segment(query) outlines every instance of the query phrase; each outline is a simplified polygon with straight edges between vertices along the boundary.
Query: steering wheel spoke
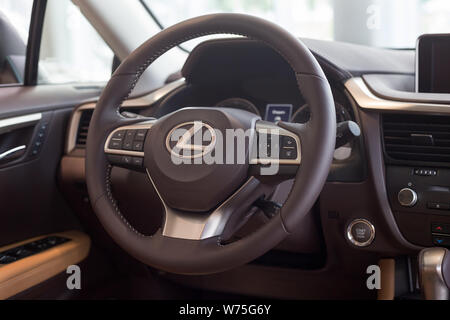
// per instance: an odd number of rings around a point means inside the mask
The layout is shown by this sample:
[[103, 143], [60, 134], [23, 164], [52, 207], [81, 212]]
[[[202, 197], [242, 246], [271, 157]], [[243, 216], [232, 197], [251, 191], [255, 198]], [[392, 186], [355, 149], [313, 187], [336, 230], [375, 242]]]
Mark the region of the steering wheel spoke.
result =
[[154, 184], [150, 174], [147, 169], [148, 175], [165, 209], [165, 216], [164, 223], [162, 227], [162, 236], [171, 238], [200, 241], [218, 237], [222, 240], [228, 240], [234, 233], [240, 227], [250, 218], [253, 212], [252, 207], [253, 203], [268, 192], [267, 186], [260, 183], [256, 178], [252, 177], [240, 188], [220, 205], [215, 209], [207, 213], [190, 212], [172, 208], [166, 203]]
[[133, 170], [141, 171], [145, 171], [144, 160], [144, 150], [145, 142], [149, 134], [149, 131], [156, 121], [155, 119], [143, 121], [129, 125], [120, 126], [112, 131], [106, 140], [104, 151], [107, 156], [107, 158], [111, 165], [122, 167]]
[[253, 166], [251, 172], [257, 175], [266, 176], [294, 176], [302, 162], [302, 142], [300, 130], [293, 131], [283, 128], [276, 124], [263, 121], [256, 123], [256, 138], [253, 144], [252, 153], [250, 164]]

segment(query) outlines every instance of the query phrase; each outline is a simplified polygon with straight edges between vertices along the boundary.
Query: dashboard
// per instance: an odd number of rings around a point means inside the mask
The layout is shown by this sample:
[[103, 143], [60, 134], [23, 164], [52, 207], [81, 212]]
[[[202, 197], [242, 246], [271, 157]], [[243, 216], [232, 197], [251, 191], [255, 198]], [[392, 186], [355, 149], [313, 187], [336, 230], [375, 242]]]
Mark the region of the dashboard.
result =
[[[357, 266], [376, 263], [380, 257], [406, 257], [401, 264], [411, 265], [409, 256], [417, 253], [422, 247], [450, 246], [450, 154], [449, 150], [450, 132], [450, 96], [443, 94], [424, 94], [415, 92], [415, 51], [378, 49], [332, 42], [304, 40], [317, 58], [329, 81], [333, 93], [336, 111], [336, 124], [351, 120], [360, 126], [362, 135], [336, 151], [328, 179], [315, 207], [310, 223], [300, 227], [279, 250], [304, 254], [326, 254], [327, 262], [312, 263], [318, 268], [324, 265], [345, 265], [347, 269], [358, 274]], [[122, 112], [158, 118], [185, 107], [218, 107], [242, 109], [256, 114], [268, 121], [308, 122], [311, 114], [307, 103], [298, 90], [296, 79], [283, 59], [259, 43], [250, 40], [235, 39], [231, 40], [212, 40], [201, 44], [190, 55], [181, 72], [182, 77], [145, 96], [129, 99], [122, 106]], [[69, 123], [66, 151], [62, 161], [62, 179], [76, 180], [77, 185], [85, 179], [83, 169], [85, 144], [90, 120], [96, 103], [92, 101], [79, 106], [73, 113]], [[365, 241], [356, 241], [351, 229], [355, 226], [367, 228], [372, 235]], [[296, 258], [278, 258], [265, 260], [270, 265], [297, 266]], [[124, 186], [138, 184], [122, 171], [119, 171]], [[291, 190], [287, 185], [275, 194], [282, 199]]]
[[[336, 122], [355, 121], [363, 131], [361, 137], [337, 150], [328, 180], [315, 208], [321, 227], [317, 232], [315, 240], [309, 243], [310, 247], [295, 247], [296, 251], [307, 251], [319, 244], [336, 257], [363, 253], [372, 254], [407, 255], [424, 247], [450, 242], [449, 190], [450, 164], [447, 141], [450, 136], [448, 125], [450, 98], [446, 95], [422, 94], [415, 92], [414, 52], [378, 49], [308, 40], [307, 44], [316, 56], [328, 79], [333, 93], [336, 110]], [[278, 55], [259, 43], [249, 40], [236, 39], [232, 40], [212, 40], [199, 45], [191, 54], [181, 72], [182, 78], [142, 97], [127, 100], [122, 107], [122, 111], [158, 118], [185, 107], [218, 107], [243, 109], [256, 114], [268, 121], [284, 120], [305, 124], [311, 115], [308, 104], [297, 89], [296, 80], [289, 67]], [[75, 110], [70, 122], [65, 159], [83, 161], [86, 135], [95, 102], [84, 104]], [[375, 233], [372, 240], [363, 246], [353, 243], [346, 232], [349, 226], [355, 225], [355, 221], [368, 221]], [[379, 56], [385, 58], [381, 64]]]

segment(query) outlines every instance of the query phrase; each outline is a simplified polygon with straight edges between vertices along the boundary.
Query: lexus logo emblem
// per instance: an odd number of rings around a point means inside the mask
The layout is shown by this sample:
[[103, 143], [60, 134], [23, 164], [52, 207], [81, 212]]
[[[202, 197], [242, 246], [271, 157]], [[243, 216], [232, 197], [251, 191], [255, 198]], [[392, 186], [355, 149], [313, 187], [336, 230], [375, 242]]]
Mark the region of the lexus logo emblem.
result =
[[202, 157], [212, 151], [216, 145], [217, 139], [215, 130], [209, 125], [200, 121], [194, 121], [181, 124], [171, 130], [166, 139], [166, 146], [169, 152], [174, 156], [179, 157], [177, 158], [192, 159]]

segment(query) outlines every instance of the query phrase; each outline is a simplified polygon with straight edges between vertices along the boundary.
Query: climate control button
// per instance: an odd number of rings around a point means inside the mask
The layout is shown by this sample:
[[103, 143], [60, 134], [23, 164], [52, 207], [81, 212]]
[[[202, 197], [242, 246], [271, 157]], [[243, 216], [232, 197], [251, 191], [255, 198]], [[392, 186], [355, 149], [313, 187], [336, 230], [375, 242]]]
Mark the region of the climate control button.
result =
[[417, 193], [413, 190], [409, 188], [403, 188], [398, 194], [398, 200], [401, 206], [406, 207], [412, 207], [416, 205], [418, 200], [418, 198]]

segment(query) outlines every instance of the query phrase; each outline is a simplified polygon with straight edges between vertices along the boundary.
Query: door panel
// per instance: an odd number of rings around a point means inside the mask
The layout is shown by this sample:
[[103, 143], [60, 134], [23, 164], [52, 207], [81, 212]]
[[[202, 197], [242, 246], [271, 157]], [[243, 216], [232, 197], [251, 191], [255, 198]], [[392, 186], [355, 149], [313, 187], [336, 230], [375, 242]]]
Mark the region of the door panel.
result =
[[[76, 231], [70, 231], [61, 233], [38, 237], [16, 244], [0, 248], [0, 255], [6, 254], [10, 260], [8, 264], [4, 265], [0, 268], [0, 299], [7, 299], [17, 294], [33, 287], [65, 271], [68, 266], [74, 265], [82, 261], [87, 257], [90, 247], [90, 239], [86, 234]], [[59, 286], [64, 289], [66, 286]]]
[[[70, 230], [79, 228], [79, 223], [66, 204], [57, 187], [57, 171], [63, 150], [68, 120], [74, 107], [82, 101], [99, 96], [99, 90], [78, 90], [72, 86], [53, 86], [0, 88], [0, 124], [15, 117], [40, 114], [41, 118], [10, 130], [2, 133], [0, 127], [0, 154], [8, 149], [25, 145], [24, 153], [15, 158], [0, 163], [0, 191], [2, 207], [0, 211], [0, 246], [20, 241], [45, 234]], [[38, 154], [33, 154], [37, 141], [40, 145]], [[45, 126], [44, 139], [39, 140], [40, 134]]]
[[[0, 211], [0, 247], [11, 245], [37, 237], [52, 234], [82, 229], [78, 220], [65, 201], [57, 185], [57, 175], [64, 148], [68, 121], [75, 106], [82, 102], [97, 98], [100, 92], [99, 87], [77, 88], [71, 85], [51, 85], [47, 86], [21, 87], [0, 87], [0, 198], [2, 207]], [[60, 262], [58, 269], [54, 268], [55, 264], [61, 257], [57, 255], [45, 263], [51, 267], [39, 273], [48, 275], [42, 278], [55, 293], [54, 298], [67, 288], [56, 278], [46, 279], [65, 269]], [[31, 294], [36, 291], [36, 296], [40, 297], [38, 279], [32, 276], [23, 288], [38, 284], [26, 291]], [[0, 265], [0, 277], [4, 276], [7, 268], [15, 270], [14, 263], [10, 265]], [[32, 257], [24, 259], [22, 263], [27, 263]], [[11, 149], [13, 153], [7, 154]], [[45, 257], [51, 257], [46, 253]], [[16, 289], [13, 293], [19, 293]], [[14, 152], [15, 147], [19, 150]]]

